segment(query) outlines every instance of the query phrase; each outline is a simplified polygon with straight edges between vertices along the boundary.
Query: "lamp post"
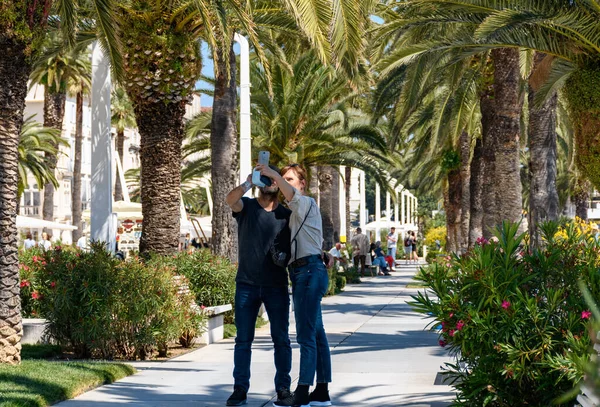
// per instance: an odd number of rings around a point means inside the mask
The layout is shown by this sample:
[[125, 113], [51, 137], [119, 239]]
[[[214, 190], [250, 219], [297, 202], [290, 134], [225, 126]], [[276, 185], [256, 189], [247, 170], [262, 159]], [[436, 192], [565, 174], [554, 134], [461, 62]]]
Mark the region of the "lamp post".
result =
[[[240, 183], [244, 182], [248, 174], [252, 173], [251, 131], [250, 93], [249, 47], [247, 39], [241, 35], [236, 33], [233, 40], [240, 45], [240, 164], [240, 170], [239, 177]], [[248, 195], [252, 192], [248, 191], [245, 195]]]

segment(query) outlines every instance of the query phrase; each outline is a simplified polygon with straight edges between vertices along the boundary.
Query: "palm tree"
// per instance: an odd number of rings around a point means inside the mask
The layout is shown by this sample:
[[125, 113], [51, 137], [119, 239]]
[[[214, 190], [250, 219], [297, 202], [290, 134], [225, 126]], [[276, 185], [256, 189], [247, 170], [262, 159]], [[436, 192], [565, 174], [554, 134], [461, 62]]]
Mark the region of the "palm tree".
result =
[[223, 33], [229, 33], [229, 20], [235, 19], [245, 28], [250, 37], [254, 38], [253, 26], [248, 14], [235, 0], [221, 1], [178, 0], [169, 2], [149, 2], [138, 0], [121, 0], [117, 7], [120, 24], [119, 36], [122, 40], [124, 52], [124, 86], [133, 105], [141, 140], [141, 195], [144, 221], [139, 250], [145, 254], [151, 252], [166, 254], [176, 251], [178, 246], [179, 224], [181, 149], [184, 132], [184, 118], [186, 102], [191, 99], [195, 83], [200, 75], [201, 60], [198, 41], [203, 37], [212, 48], [217, 72], [227, 80], [235, 77], [235, 72], [228, 69], [223, 60], [229, 61], [232, 37]]
[[[315, 53], [311, 51], [298, 56], [291, 66], [291, 71], [279, 64], [272, 64], [272, 79], [270, 83], [262, 67], [256, 63], [251, 66], [253, 88], [252, 99], [254, 149], [270, 151], [272, 164], [284, 165], [298, 163], [308, 170], [309, 181], [319, 179], [320, 205], [326, 228], [324, 228], [325, 247], [330, 248], [334, 239], [332, 216], [337, 209], [332, 206], [336, 199], [331, 192], [333, 179], [340, 171], [334, 168], [341, 165], [363, 169], [382, 185], [388, 185], [388, 175], [383, 171], [385, 163], [390, 163], [387, 151], [387, 141], [381, 129], [370, 125], [370, 117], [348, 107], [354, 95], [347, 85], [346, 76], [337, 73], [333, 68], [323, 65], [315, 57]], [[320, 166], [321, 171], [317, 174], [313, 169]]]
[[[121, 164], [121, 168], [123, 168], [125, 132], [125, 129], [136, 127], [135, 117], [133, 111], [133, 107], [125, 91], [122, 87], [116, 86], [113, 90], [111, 96], [111, 121], [116, 131], [116, 149], [118, 153]], [[114, 201], [123, 201], [123, 193], [122, 188], [127, 186], [121, 186], [120, 177], [117, 176], [115, 182]]]
[[[51, 32], [48, 36], [44, 49], [35, 61], [30, 78], [32, 83], [38, 83], [44, 85], [44, 126], [56, 129], [62, 132], [66, 99], [70, 84], [85, 81], [90, 83], [91, 65], [88, 52], [85, 47], [69, 48], [64, 42], [58, 32]], [[43, 216], [44, 220], [53, 220], [54, 215], [54, 187], [53, 183], [47, 183], [44, 187]], [[46, 159], [50, 168], [56, 168], [57, 160], [56, 154], [47, 154]]]
[[[282, 49], [277, 46], [277, 40], [286, 42], [286, 51], [305, 52], [307, 44], [311, 46], [322, 63], [338, 66], [355, 85], [366, 71], [364, 59], [366, 44], [364, 35], [371, 23], [370, 16], [376, 4], [374, 0], [342, 0], [334, 2], [315, 2], [303, 0], [295, 0], [267, 1], [263, 0], [253, 2], [255, 21], [260, 42], [281, 62], [285, 60]], [[215, 64], [218, 72], [231, 72], [231, 77], [217, 73], [213, 103], [213, 123], [211, 127], [211, 139], [213, 166], [212, 174], [213, 188], [213, 252], [234, 258], [236, 245], [235, 226], [228, 207], [224, 203], [224, 196], [236, 185], [237, 163], [234, 158], [237, 147], [236, 130], [236, 104], [237, 98], [235, 84], [231, 79], [236, 71], [232, 47], [213, 48]], [[233, 31], [221, 31], [219, 35], [230, 40], [233, 36]], [[303, 38], [299, 38], [298, 32], [303, 33]], [[230, 28], [238, 25], [234, 22]], [[282, 37], [274, 38], [281, 33]], [[265, 74], [269, 76], [268, 68]]]
[[[52, 7], [55, 3], [59, 6], [56, 11], [57, 18], [60, 22], [65, 38], [72, 38], [78, 9], [76, 0], [34, 2], [17, 0], [8, 0], [2, 2], [2, 16], [0, 22], [0, 80], [3, 85], [0, 89], [0, 105], [2, 109], [0, 115], [0, 152], [0, 222], [3, 226], [3, 237], [0, 241], [0, 314], [0, 322], [3, 327], [0, 333], [0, 363], [16, 364], [20, 363], [20, 339], [22, 335], [22, 322], [20, 314], [19, 287], [19, 275], [17, 249], [16, 211], [18, 184], [18, 152], [19, 136], [22, 125], [28, 81], [32, 63], [39, 50], [37, 45], [47, 26], [48, 17], [53, 12]], [[105, 0], [93, 0], [89, 2], [98, 12], [96, 17], [102, 32], [110, 38], [113, 29], [111, 11], [106, 9]], [[105, 42], [106, 49], [113, 55], [117, 54], [114, 42]]]
[[30, 174], [34, 177], [38, 185], [42, 186], [48, 183], [52, 183], [55, 187], [59, 186], [53, 170], [44, 158], [44, 154], [49, 154], [58, 155], [59, 151], [56, 146], [61, 145], [69, 145], [66, 141], [60, 137], [60, 132], [56, 129], [44, 127], [39, 123], [34, 120], [34, 116], [29, 116], [25, 120], [22, 126], [19, 140], [18, 151], [18, 173], [19, 177], [18, 186], [17, 200], [19, 200], [23, 192], [28, 187], [27, 175]]

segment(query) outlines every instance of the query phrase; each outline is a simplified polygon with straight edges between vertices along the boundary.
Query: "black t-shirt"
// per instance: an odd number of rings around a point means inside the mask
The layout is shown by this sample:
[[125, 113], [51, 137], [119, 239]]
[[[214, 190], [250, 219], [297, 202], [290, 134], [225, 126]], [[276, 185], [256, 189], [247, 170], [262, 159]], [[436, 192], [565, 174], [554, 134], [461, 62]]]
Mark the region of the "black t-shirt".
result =
[[270, 251], [271, 246], [276, 242], [278, 249], [289, 253], [291, 236], [288, 223], [291, 211], [280, 204], [271, 212], [267, 211], [254, 199], [243, 197], [243, 211], [232, 213], [238, 224], [238, 271], [235, 281], [252, 285], [273, 286], [288, 286], [288, 281], [286, 268], [277, 266], [273, 263]]

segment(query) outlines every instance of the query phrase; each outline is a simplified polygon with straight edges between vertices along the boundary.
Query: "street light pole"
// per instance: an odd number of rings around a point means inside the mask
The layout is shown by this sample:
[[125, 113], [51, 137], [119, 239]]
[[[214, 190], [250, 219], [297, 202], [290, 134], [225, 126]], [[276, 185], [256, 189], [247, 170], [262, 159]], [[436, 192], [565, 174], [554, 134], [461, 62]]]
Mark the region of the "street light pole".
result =
[[[247, 39], [243, 36], [236, 33], [233, 40], [240, 45], [240, 163], [240, 168], [239, 179], [240, 183], [246, 182], [247, 175], [252, 172], [251, 132], [250, 92], [249, 46]], [[248, 195], [252, 192], [248, 191], [245, 195]]]

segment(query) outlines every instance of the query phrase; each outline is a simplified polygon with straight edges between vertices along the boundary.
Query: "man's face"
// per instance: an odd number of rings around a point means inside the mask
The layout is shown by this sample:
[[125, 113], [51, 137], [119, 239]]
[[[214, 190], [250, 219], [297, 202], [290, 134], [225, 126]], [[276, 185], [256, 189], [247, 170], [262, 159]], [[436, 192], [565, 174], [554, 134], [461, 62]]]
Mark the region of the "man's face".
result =
[[268, 196], [277, 195], [279, 191], [279, 190], [278, 186], [275, 180], [272, 180], [272, 184], [270, 186], [260, 187], [259, 186], [259, 191], [260, 191], [262, 195], [270, 195]]

